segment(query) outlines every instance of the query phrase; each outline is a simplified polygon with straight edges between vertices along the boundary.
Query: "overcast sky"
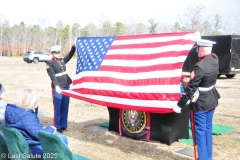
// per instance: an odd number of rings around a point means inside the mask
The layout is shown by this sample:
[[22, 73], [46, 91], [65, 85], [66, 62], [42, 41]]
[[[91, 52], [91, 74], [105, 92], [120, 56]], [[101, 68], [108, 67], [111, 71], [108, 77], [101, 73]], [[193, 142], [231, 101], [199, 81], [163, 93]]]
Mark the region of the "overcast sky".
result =
[[192, 3], [197, 4], [203, 4], [205, 8], [202, 13], [203, 18], [219, 14], [222, 16], [222, 20], [226, 21], [230, 17], [234, 15], [240, 14], [240, 0], [118, 0], [120, 1], [114, 0], [0, 0], [0, 18], [6, 18], [12, 24], [18, 24], [22, 21], [28, 24], [39, 23], [39, 18], [46, 19], [48, 25], [52, 25], [55, 26], [58, 21], [61, 21], [68, 24], [72, 24], [76, 22], [80, 23], [82, 26], [92, 22], [98, 24], [102, 20], [108, 20], [113, 23], [119, 21], [125, 23], [134, 23], [141, 22], [147, 25], [149, 19], [153, 18], [156, 22], [173, 24], [177, 21], [179, 21], [179, 15], [182, 16], [187, 6]]

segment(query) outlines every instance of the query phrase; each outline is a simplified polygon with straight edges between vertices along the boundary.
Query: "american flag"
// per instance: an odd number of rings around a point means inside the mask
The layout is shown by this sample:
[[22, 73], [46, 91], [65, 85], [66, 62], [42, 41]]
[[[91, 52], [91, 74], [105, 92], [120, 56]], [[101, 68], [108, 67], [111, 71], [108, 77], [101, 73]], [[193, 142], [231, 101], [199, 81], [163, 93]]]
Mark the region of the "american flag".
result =
[[156, 113], [169, 113], [173, 112], [173, 106], [176, 105], [180, 97], [180, 83], [182, 71], [182, 67], [190, 49], [192, 48], [195, 42], [196, 35], [192, 32], [182, 32], [178, 33], [149, 34], [139, 35], [117, 36], [95, 37], [81, 37], [76, 39], [77, 55], [77, 59], [76, 74], [71, 87], [69, 91], [63, 91], [62, 94], [92, 103], [110, 107], [131, 110], [135, 110]]

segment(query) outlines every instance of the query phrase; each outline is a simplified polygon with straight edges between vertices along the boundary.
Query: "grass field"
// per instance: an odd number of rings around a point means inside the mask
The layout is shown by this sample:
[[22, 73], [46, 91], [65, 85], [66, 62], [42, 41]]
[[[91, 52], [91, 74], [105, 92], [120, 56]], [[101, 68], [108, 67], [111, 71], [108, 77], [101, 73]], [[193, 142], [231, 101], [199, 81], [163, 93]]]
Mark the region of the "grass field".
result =
[[[119, 136], [118, 133], [105, 130], [91, 130], [90, 128], [94, 126], [98, 126], [102, 123], [108, 121], [109, 117], [107, 107], [94, 105], [83, 105], [89, 103], [71, 98], [69, 112], [69, 124], [68, 131], [63, 133], [68, 137], [70, 149], [75, 153], [79, 154], [94, 160], [121, 160], [125, 159], [134, 160], [148, 160], [152, 159], [163, 160], [170, 160], [174, 159], [178, 160], [191, 159], [183, 156], [176, 155], [174, 151], [180, 148], [187, 148], [192, 149], [192, 147], [190, 146], [176, 141], [169, 146], [160, 142], [148, 142], [135, 140], [125, 137]], [[46, 64], [42, 62], [35, 64], [28, 64], [21, 59], [23, 58], [14, 58], [0, 57], [0, 81], [4, 86], [6, 91], [5, 100], [11, 103], [13, 102], [16, 91], [23, 87], [32, 87], [38, 89], [40, 92], [40, 104], [39, 108], [40, 112], [39, 117], [44, 126], [52, 125], [53, 117], [53, 110], [50, 80], [46, 72]], [[235, 138], [230, 135], [233, 134], [240, 134], [240, 75], [237, 75], [234, 79], [228, 79], [223, 76], [218, 79], [216, 86], [221, 96], [220, 103], [216, 110], [213, 122], [215, 123], [233, 126], [234, 130], [226, 134], [213, 137], [213, 152], [215, 160], [240, 160], [240, 138]], [[72, 59], [67, 65], [67, 73], [73, 78], [75, 73], [76, 59]]]

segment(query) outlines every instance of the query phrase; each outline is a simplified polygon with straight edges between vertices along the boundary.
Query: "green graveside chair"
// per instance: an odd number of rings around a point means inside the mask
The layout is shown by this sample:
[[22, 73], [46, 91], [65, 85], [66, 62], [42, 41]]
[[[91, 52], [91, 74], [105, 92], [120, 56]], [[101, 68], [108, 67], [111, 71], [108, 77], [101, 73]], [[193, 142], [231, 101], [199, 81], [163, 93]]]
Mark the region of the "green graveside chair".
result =
[[0, 156], [0, 160], [10, 160], [10, 158], [8, 158], [8, 153], [9, 153], [5, 139], [3, 135], [2, 131], [1, 131], [4, 126], [5, 125], [0, 124], [0, 151], [1, 155]]
[[21, 132], [14, 128], [12, 128], [4, 126], [2, 129], [3, 134], [6, 141], [7, 147], [8, 148], [10, 157], [15, 160], [31, 160], [42, 159], [37, 157], [31, 152], [31, 151], [28, 144], [27, 143], [21, 133]]
[[[44, 154], [48, 155], [52, 155], [44, 157], [44, 160], [51, 160], [55, 159], [64, 160], [89, 160], [88, 158], [72, 153], [72, 152], [69, 148], [62, 140], [62, 139], [55, 134], [50, 133], [43, 131], [39, 131], [38, 134], [40, 141], [41, 144], [43, 149]], [[52, 154], [55, 153], [55, 155]]]

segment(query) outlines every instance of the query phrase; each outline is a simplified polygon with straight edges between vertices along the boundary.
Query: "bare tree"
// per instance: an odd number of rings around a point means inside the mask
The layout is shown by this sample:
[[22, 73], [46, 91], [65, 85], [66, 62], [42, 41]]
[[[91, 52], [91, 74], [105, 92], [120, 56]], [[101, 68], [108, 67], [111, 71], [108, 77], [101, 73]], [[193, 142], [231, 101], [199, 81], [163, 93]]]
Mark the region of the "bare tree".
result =
[[113, 35], [114, 29], [112, 25], [109, 21], [105, 21], [103, 24], [102, 28], [101, 29], [102, 35], [105, 36], [109, 35]]
[[16, 55], [18, 51], [17, 52], [18, 47], [18, 43], [19, 31], [19, 27], [17, 25], [13, 25], [15, 26], [11, 27], [10, 34], [10, 48], [12, 55]]
[[98, 35], [101, 36], [103, 36], [104, 33], [103, 32], [104, 25], [106, 21], [106, 16], [103, 14], [99, 15], [99, 19], [98, 17], [99, 21], [99, 31]]
[[178, 32], [182, 30], [181, 26], [179, 22], [175, 22], [175, 23], [171, 29], [171, 31], [176, 32]]
[[157, 27], [158, 32], [163, 33], [170, 32], [171, 30], [171, 24], [165, 23], [159, 23]]
[[47, 39], [46, 41], [49, 46], [49, 47], [56, 44], [57, 37], [58, 35], [57, 28], [50, 26], [46, 29]]
[[127, 25], [126, 23], [126, 29], [125, 34], [130, 35], [135, 34], [134, 31], [135, 31], [135, 27], [136, 25], [132, 19], [131, 19]]
[[212, 26], [210, 22], [209, 21], [205, 21], [202, 26], [202, 27], [201, 31], [200, 29], [201, 35], [206, 35], [204, 36], [208, 35], [211, 35], [213, 31], [212, 30]]
[[240, 16], [240, 11], [234, 16], [234, 20], [237, 22], [235, 22], [235, 26], [237, 26], [236, 29], [235, 33], [238, 34], [240, 34], [240, 26], [239, 28], [240, 24], [240, 18], [239, 14]]
[[56, 25], [57, 31], [57, 35], [56, 39], [55, 44], [57, 44], [61, 45], [62, 43], [62, 31], [64, 27], [64, 23], [62, 21], [58, 21]]
[[[238, 25], [239, 23], [238, 27], [240, 24], [240, 16], [235, 16], [235, 18]], [[239, 12], [239, 14], [240, 14], [240, 13]]]
[[6, 21], [6, 16], [5, 16], [1, 14], [0, 15], [0, 58], [2, 56], [3, 52], [3, 22]]
[[150, 27], [147, 29], [149, 29], [149, 33], [152, 33], [153, 34], [157, 32], [156, 29], [158, 25], [158, 22], [154, 22], [156, 21], [153, 19], [149, 19], [148, 23], [149, 22], [150, 23]]
[[135, 33], [137, 34], [141, 34], [148, 33], [147, 28], [147, 26], [145, 24], [141, 23], [137, 23], [135, 27]]
[[21, 35], [20, 42], [21, 43], [23, 44], [22, 51], [23, 53], [28, 50], [27, 47], [27, 30], [26, 26], [24, 22], [20, 22], [19, 28], [20, 26], [20, 31]]
[[89, 36], [96, 36], [98, 32], [96, 25], [93, 23], [89, 23], [89, 24], [85, 26], [88, 31]]
[[200, 31], [201, 29], [202, 24], [201, 21], [201, 15], [202, 11], [205, 7], [204, 5], [200, 4], [193, 4], [193, 3], [188, 6], [187, 7], [185, 12], [184, 13], [183, 18], [180, 17], [180, 20], [182, 24], [184, 29], [187, 31]]
[[40, 18], [38, 19], [39, 23], [37, 24], [42, 28], [43, 32], [42, 34], [43, 36], [43, 50], [45, 50], [49, 48], [49, 45], [48, 47], [46, 42], [47, 38], [47, 27], [49, 24], [48, 17], [46, 16], [42, 18]]
[[78, 23], [74, 23], [72, 26], [72, 35], [73, 39], [78, 38], [76, 37], [80, 37], [81, 33], [80, 35], [81, 27], [82, 26]]
[[223, 22], [223, 27], [222, 27], [226, 35], [236, 34], [234, 32], [235, 28], [234, 24], [233, 26], [231, 22], [231, 17], [229, 16], [225, 22], [224, 24]]
[[234, 17], [230, 15], [226, 22], [222, 22], [222, 17], [218, 14], [212, 16], [208, 16], [207, 19], [202, 19], [201, 14], [205, 7], [201, 4], [190, 4], [186, 9], [184, 13], [178, 22], [176, 22], [173, 26], [169, 24], [156, 22], [154, 19], [149, 19], [150, 26], [143, 23], [134, 23], [132, 20], [128, 25], [118, 21], [116, 23], [112, 23], [106, 19], [104, 15], [100, 15], [99, 21], [99, 25], [97, 27], [94, 23], [90, 23], [82, 28], [80, 23], [76, 23], [81, 20], [77, 20], [71, 25], [67, 24], [67, 25], [60, 21], [57, 23], [55, 27], [49, 26], [48, 23], [47, 17], [41, 18], [35, 23], [36, 19], [29, 20], [28, 23], [22, 22], [18, 25], [10, 26], [10, 24], [4, 16], [0, 14], [0, 56], [5, 55], [20, 54], [20, 55], [28, 50], [35, 49], [40, 49], [47, 50], [50, 46], [58, 44], [62, 46], [64, 50], [68, 48], [72, 45], [72, 41], [77, 37], [84, 36], [82, 37], [91, 36], [100, 36], [142, 34], [148, 33], [167, 32], [171, 31], [175, 32], [184, 31], [199, 31], [203, 35], [233, 34], [240, 34], [240, 16], [239, 18], [240, 13]]
[[219, 14], [216, 14], [214, 18], [213, 27], [213, 33], [211, 34], [216, 35], [220, 35], [221, 34], [220, 30], [222, 27], [221, 17], [222, 18]]

